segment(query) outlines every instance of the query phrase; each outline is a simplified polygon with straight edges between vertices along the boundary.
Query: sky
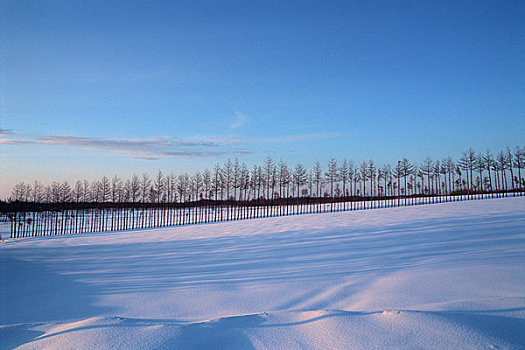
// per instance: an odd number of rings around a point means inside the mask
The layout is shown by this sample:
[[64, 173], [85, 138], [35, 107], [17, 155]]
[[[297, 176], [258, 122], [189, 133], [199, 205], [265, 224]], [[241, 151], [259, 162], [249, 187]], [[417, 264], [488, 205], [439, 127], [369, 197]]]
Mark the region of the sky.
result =
[[370, 159], [391, 164], [405, 156], [416, 163], [429, 156], [435, 159], [458, 156], [467, 149], [500, 151], [507, 146], [525, 145], [525, 2], [517, 1], [66, 1], [1, 1], [0, 9], [0, 198], [6, 198], [17, 182], [93, 180], [105, 176], [163, 172], [195, 172], [236, 157], [250, 165], [263, 162], [267, 156], [293, 164], [300, 162], [309, 167], [317, 160], [325, 165], [329, 158], [349, 159], [357, 163]]

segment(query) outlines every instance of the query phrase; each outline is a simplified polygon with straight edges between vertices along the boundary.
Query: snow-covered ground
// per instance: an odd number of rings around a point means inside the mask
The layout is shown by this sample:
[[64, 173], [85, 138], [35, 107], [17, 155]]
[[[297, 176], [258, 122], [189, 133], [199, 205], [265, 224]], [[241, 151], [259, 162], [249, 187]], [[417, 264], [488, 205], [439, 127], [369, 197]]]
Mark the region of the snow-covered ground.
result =
[[525, 197], [395, 208], [275, 218], [126, 232], [117, 232], [7, 240], [0, 243], [0, 348], [46, 349], [266, 349], [525, 349]]

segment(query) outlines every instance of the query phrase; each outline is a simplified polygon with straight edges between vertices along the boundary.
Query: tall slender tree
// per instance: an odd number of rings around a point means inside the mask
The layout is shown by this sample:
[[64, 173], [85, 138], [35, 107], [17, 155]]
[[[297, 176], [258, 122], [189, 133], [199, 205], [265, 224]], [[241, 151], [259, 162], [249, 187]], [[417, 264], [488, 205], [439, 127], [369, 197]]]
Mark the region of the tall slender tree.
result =
[[473, 187], [473, 174], [478, 159], [476, 153], [473, 149], [474, 148], [470, 148], [464, 152], [458, 163], [461, 169], [466, 172], [467, 186], [467, 190], [468, 192], [472, 191]]
[[160, 203], [164, 201], [164, 193], [166, 188], [166, 184], [164, 175], [160, 169], [153, 181], [153, 189], [155, 196], [155, 202]]
[[130, 197], [132, 203], [139, 201], [140, 197], [140, 190], [141, 186], [139, 177], [135, 174], [133, 174], [129, 184], [130, 185], [129, 189]]
[[525, 183], [521, 176], [521, 170], [523, 167], [525, 163], [525, 146], [524, 148], [520, 148], [520, 146], [516, 146], [514, 156], [514, 165], [518, 170], [518, 187], [521, 191], [525, 185]]
[[453, 182], [452, 176], [454, 173], [454, 171], [455, 165], [451, 157], [449, 155], [443, 162], [444, 167], [448, 176], [448, 193], [449, 195], [452, 191], [452, 180]]
[[294, 188], [294, 195], [295, 193], [295, 189], [297, 189], [297, 197], [300, 197], [301, 192], [300, 191], [301, 187], [305, 185], [306, 183], [307, 176], [307, 172], [303, 164], [299, 163], [297, 163], [294, 169], [293, 176]]
[[508, 188], [506, 176], [506, 171], [508, 168], [508, 161], [507, 156], [505, 152], [502, 151], [498, 153], [496, 160], [497, 166], [500, 172], [500, 176], [501, 184], [500, 188], [503, 190], [507, 190]]
[[384, 183], [384, 187], [385, 195], [386, 197], [388, 195], [387, 191], [389, 187], [388, 185], [391, 180], [392, 170], [391, 165], [387, 163], [382, 167], [382, 171]]
[[321, 165], [319, 161], [318, 161], [314, 164], [313, 171], [313, 177], [316, 188], [316, 197], [321, 197], [321, 194], [323, 177], [322, 171], [323, 172]]
[[514, 156], [509, 146], [506, 147], [506, 152], [507, 166], [510, 171], [511, 181], [511, 188], [513, 191], [515, 187], [514, 174], [513, 170], [514, 164], [514, 159], [513, 161]]
[[362, 196], [366, 196], [366, 183], [368, 179], [368, 163], [365, 161], [364, 160], [361, 164], [360, 169], [360, 179], [363, 183], [363, 187]]
[[490, 191], [493, 191], [493, 186], [492, 181], [491, 170], [493, 169], [494, 165], [494, 158], [492, 154], [489, 149], [487, 149], [485, 154], [482, 159], [483, 164], [485, 168], [488, 172], [489, 184], [490, 188], [489, 186]]
[[326, 180], [330, 185], [330, 197], [333, 198], [334, 196], [334, 186], [338, 179], [338, 173], [337, 160], [333, 157], [329, 159], [327, 171], [325, 174]]
[[427, 177], [427, 185], [428, 192], [430, 195], [431, 186], [430, 184], [431, 180], [431, 176], [433, 172], [433, 160], [429, 157], [427, 156], [423, 161], [420, 166], [420, 170], [423, 174], [423, 175]]
[[140, 191], [141, 201], [142, 203], [146, 203], [148, 201], [148, 197], [149, 191], [151, 184], [151, 180], [148, 174], [147, 173], [143, 173], [140, 182]]
[[112, 178], [111, 183], [111, 200], [114, 204], [121, 201], [122, 193], [122, 185], [123, 187], [122, 180], [116, 175]]
[[347, 192], [346, 185], [348, 183], [349, 175], [349, 163], [347, 159], [344, 159], [341, 166], [339, 170], [339, 175], [338, 177], [342, 183], [343, 198], [347, 196]]
[[219, 198], [219, 192], [222, 186], [221, 187], [222, 170], [219, 164], [216, 164], [214, 168], [213, 177], [213, 189], [215, 193], [215, 197], [214, 195], [216, 202]]
[[367, 175], [370, 180], [370, 196], [371, 198], [374, 194], [373, 192], [374, 186], [374, 181], [376, 177], [376, 174], [377, 170], [374, 162], [371, 158], [368, 163], [367, 171]]
[[401, 188], [401, 178], [403, 177], [404, 173], [403, 167], [401, 161], [398, 161], [396, 166], [393, 170], [393, 174], [397, 181], [396, 180], [397, 186], [397, 205], [400, 206], [401, 194], [400, 196]]
[[37, 180], [35, 180], [32, 187], [32, 192], [31, 192], [33, 199], [32, 197], [33, 202], [38, 203], [42, 202], [43, 200], [43, 187], [42, 183]]
[[241, 172], [240, 174], [241, 169], [239, 160], [236, 157], [233, 163], [232, 174], [232, 178], [233, 198], [235, 200], [237, 200], [237, 192], [240, 188], [240, 186]]
[[271, 157], [271, 156], [268, 155], [265, 161], [263, 170], [264, 170], [265, 185], [266, 195], [265, 197], [270, 200], [271, 178], [274, 171], [274, 162]]
[[[415, 166], [409, 162], [407, 158], [404, 157], [401, 161], [401, 163], [400, 163], [402, 175], [404, 179], [405, 199], [405, 205], [407, 204], [406, 199], [407, 194], [408, 196], [407, 185], [407, 177], [409, 177], [415, 173]], [[439, 170], [439, 165], [438, 168]]]

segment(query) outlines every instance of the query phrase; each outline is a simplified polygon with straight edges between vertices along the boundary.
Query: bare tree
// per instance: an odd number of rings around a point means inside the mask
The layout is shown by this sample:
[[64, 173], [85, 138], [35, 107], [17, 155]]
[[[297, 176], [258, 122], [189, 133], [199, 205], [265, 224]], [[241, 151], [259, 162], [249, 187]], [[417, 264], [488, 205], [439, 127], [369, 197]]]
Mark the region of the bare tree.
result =
[[294, 185], [294, 189], [293, 191], [295, 195], [295, 188], [297, 188], [297, 202], [300, 206], [299, 207], [302, 212], [302, 205], [299, 204], [303, 203], [299, 201], [299, 199], [302, 195], [301, 191], [301, 187], [305, 185], [306, 184], [307, 176], [307, 172], [303, 164], [299, 163], [297, 163], [295, 167], [292, 176]]
[[91, 193], [90, 184], [88, 180], [83, 180], [82, 183], [82, 196], [81, 201], [86, 203], [91, 201], [90, 194]]
[[320, 164], [321, 163], [317, 161], [314, 166], [313, 169], [313, 176], [316, 187], [316, 195], [317, 197], [321, 197], [322, 182], [323, 180], [322, 172], [322, 168]]
[[462, 181], [462, 176], [463, 174], [461, 166], [458, 164], [456, 164], [455, 171], [455, 172], [458, 176], [459, 177], [457, 181], [456, 179], [456, 185], [459, 190], [464, 190], [464, 184], [466, 183], [463, 179]]
[[442, 184], [443, 189], [442, 193], [446, 195], [449, 193], [448, 188], [448, 181], [447, 174], [448, 168], [446, 164], [447, 160], [447, 158], [444, 158], [441, 162], [440, 174], [443, 175], [444, 181]]
[[454, 173], [455, 164], [454, 163], [451, 157], [450, 156], [445, 159], [444, 159], [442, 163], [445, 169], [448, 176], [448, 185], [449, 187], [448, 190], [449, 195], [453, 189], [451, 188], [453, 179], [451, 177]]
[[499, 152], [496, 160], [497, 166], [500, 172], [501, 183], [502, 183], [500, 188], [503, 190], [507, 190], [507, 186], [506, 171], [508, 168], [508, 160], [506, 155], [507, 154], [502, 151], [500, 152]]
[[267, 155], [264, 165], [263, 172], [265, 180], [266, 190], [266, 198], [269, 199], [271, 198], [270, 193], [271, 183], [271, 179], [274, 169], [274, 163], [271, 157], [272, 156]]
[[514, 174], [513, 169], [514, 163], [513, 158], [513, 154], [511, 151], [510, 147], [507, 146], [506, 149], [506, 156], [508, 169], [510, 170], [511, 180], [511, 188], [513, 191], [515, 187], [514, 184]]
[[77, 180], [72, 190], [72, 198], [75, 203], [80, 203], [82, 199], [83, 195], [83, 187], [82, 182], [81, 180]]
[[483, 197], [484, 186], [483, 188], [483, 172], [485, 169], [485, 167], [483, 159], [483, 155], [481, 153], [477, 155], [477, 158], [475, 170], [479, 171], [478, 172], [479, 179], [478, 182], [478, 187], [482, 194]]
[[[204, 199], [204, 197], [202, 193], [203, 185], [203, 179], [201, 173], [197, 171], [193, 176], [192, 179], [191, 183], [194, 191], [194, 196], [196, 203], [200, 200]], [[195, 217], [195, 222], [197, 222], [201, 220], [197, 218], [199, 211], [199, 205], [196, 205], [194, 213]]]
[[520, 190], [522, 189], [525, 184], [524, 181], [521, 176], [521, 168], [522, 170], [524, 163], [525, 165], [525, 147], [523, 148], [518, 147], [520, 146], [516, 146], [514, 156], [514, 165], [518, 170], [518, 186]]
[[259, 199], [259, 195], [257, 193], [257, 184], [260, 183], [258, 176], [259, 172], [258, 171], [259, 166], [255, 165], [252, 167], [250, 181], [250, 186], [252, 190], [252, 196], [254, 200], [257, 199]]
[[477, 160], [477, 156], [475, 152], [472, 148], [470, 148], [464, 152], [458, 163], [458, 164], [462, 170], [466, 171], [467, 186], [467, 190], [470, 192], [473, 186], [473, 172], [476, 167]]
[[261, 189], [263, 189], [263, 192], [262, 197], [264, 197], [264, 174], [263, 170], [261, 166], [258, 166], [257, 169], [257, 188], [258, 198], [261, 198]]
[[272, 170], [271, 175], [269, 180], [270, 184], [269, 183], [270, 189], [270, 193], [269, 195], [270, 199], [274, 198], [276, 193], [275, 190], [276, 185], [277, 187], [278, 181], [278, 170], [276, 166], [274, 165], [272, 168]]
[[229, 158], [225, 164], [224, 163], [223, 172], [224, 182], [226, 190], [226, 194], [227, 200], [230, 200], [230, 190], [232, 186], [233, 170], [233, 164]]
[[166, 183], [165, 178], [163, 173], [159, 170], [153, 182], [153, 190], [156, 198], [155, 198], [157, 203], [160, 203], [164, 201], [164, 194], [166, 186]]
[[308, 195], [309, 197], [313, 197], [314, 196], [314, 192], [313, 190], [315, 183], [314, 179], [313, 170], [309, 170], [311, 171], [308, 171], [307, 179]]
[[139, 200], [140, 194], [140, 190], [141, 186], [139, 178], [136, 174], [133, 174], [133, 175], [129, 183], [129, 196], [133, 204]]
[[440, 195], [440, 176], [441, 172], [440, 169], [441, 169], [439, 160], [434, 161], [433, 174], [435, 188], [435, 191], [437, 195]]
[[330, 197], [334, 198], [334, 185], [338, 180], [338, 173], [337, 160], [333, 157], [329, 160], [328, 164], [327, 171], [325, 174], [326, 179], [329, 184], [330, 182]]
[[433, 172], [433, 162], [431, 158], [427, 156], [423, 161], [420, 167], [420, 171], [427, 177], [428, 193], [430, 194], [431, 185], [430, 184], [431, 176]]
[[[166, 186], [166, 197], [167, 195], [166, 201], [169, 203], [174, 203], [176, 200], [176, 191], [177, 177], [172, 171], [167, 177], [165, 182]], [[208, 173], [209, 175], [209, 171], [208, 169]]]
[[210, 171], [207, 167], [203, 172], [202, 176], [203, 180], [204, 198], [206, 199], [210, 199], [210, 193], [212, 186], [212, 176]]
[[[408, 195], [407, 186], [407, 178], [415, 173], [415, 166], [409, 162], [407, 158], [404, 157], [401, 161], [401, 163], [400, 163], [402, 175], [404, 179], [405, 199], [405, 205], [407, 204], [406, 201], [406, 196]], [[439, 173], [439, 163], [437, 166]]]
[[37, 180], [35, 180], [33, 184], [31, 193], [33, 198], [32, 197], [33, 202], [38, 203], [39, 203], [43, 201], [43, 185]]
[[181, 202], [186, 201], [186, 196], [190, 186], [190, 178], [189, 174], [185, 173], [184, 174], [180, 174], [177, 183], [177, 189], [179, 197], [179, 201]]
[[244, 161], [241, 165], [240, 170], [240, 180], [239, 182], [240, 194], [239, 196], [241, 201], [245, 201], [246, 199], [247, 190], [249, 185], [249, 171]]
[[[297, 196], [299, 197], [301, 193], [300, 192], [300, 188], [306, 184], [307, 174], [307, 172], [303, 164], [299, 163], [297, 163], [294, 169], [293, 176], [292, 174], [293, 178], [294, 187], [297, 188]], [[295, 191], [294, 189], [294, 193], [295, 195]]]
[[385, 181], [385, 176], [383, 168], [378, 168], [377, 175], [377, 194], [380, 198], [381, 197], [384, 195], [384, 190], [385, 186], [381, 185], [381, 181], [382, 179], [384, 183]]
[[382, 171], [384, 183], [384, 187], [385, 195], [387, 195], [388, 183], [391, 181], [392, 171], [391, 165], [387, 163], [382, 167]]
[[23, 182], [22, 182], [15, 184], [15, 185], [12, 190], [11, 197], [13, 201], [18, 201], [23, 202], [27, 201], [28, 198], [30, 193], [31, 188]]
[[149, 192], [151, 184], [151, 180], [148, 174], [147, 173], [143, 173], [140, 182], [140, 190], [141, 202], [145, 204], [148, 200]]
[[370, 197], [373, 197], [374, 195], [373, 191], [374, 187], [374, 183], [377, 173], [376, 174], [377, 170], [374, 162], [371, 158], [368, 163], [367, 172], [367, 176], [370, 180]]
[[347, 159], [344, 159], [341, 166], [339, 170], [338, 178], [342, 181], [342, 186], [343, 196], [346, 197], [347, 195], [346, 185], [348, 181], [349, 177], [349, 164]]
[[350, 189], [350, 194], [351, 196], [355, 196], [355, 183], [356, 169], [353, 161], [349, 161], [348, 168], [348, 173]]
[[491, 172], [494, 166], [494, 160], [493, 156], [490, 151], [488, 148], [485, 154], [482, 159], [482, 161], [483, 165], [488, 172], [488, 174], [490, 190], [493, 191], [492, 179]]
[[404, 173], [401, 161], [398, 161], [396, 166], [393, 170], [393, 174], [394, 176], [397, 180], [396, 185], [397, 183], [397, 204], [399, 207], [400, 203], [401, 181], [401, 177], [402, 178]]
[[123, 183], [121, 179], [116, 175], [112, 178], [111, 185], [111, 200], [113, 203], [117, 203], [122, 201]]
[[194, 193], [194, 200], [197, 201], [204, 198], [203, 193], [202, 195], [203, 183], [203, 179], [201, 173], [197, 171], [193, 176], [192, 178], [192, 182]]
[[233, 198], [235, 200], [237, 200], [237, 192], [240, 188], [241, 172], [240, 174], [241, 169], [239, 160], [236, 158], [234, 161], [233, 166], [232, 177], [233, 175], [232, 182], [232, 186], [234, 191]]
[[61, 201], [61, 187], [59, 183], [55, 181], [53, 181], [51, 185], [51, 192], [52, 202], [56, 203], [60, 203]]
[[366, 183], [368, 179], [368, 165], [366, 161], [363, 161], [360, 166], [360, 170], [359, 172], [360, 176], [360, 180], [363, 182], [363, 187], [362, 196], [366, 196]]
[[100, 182], [100, 186], [101, 196], [102, 202], [104, 203], [108, 202], [111, 198], [111, 189], [110, 180], [105, 176], [104, 175]]
[[219, 164], [216, 164], [214, 168], [213, 177], [212, 189], [214, 190], [215, 194], [215, 200], [219, 200], [219, 192], [222, 188], [221, 184], [222, 174], [222, 170]]

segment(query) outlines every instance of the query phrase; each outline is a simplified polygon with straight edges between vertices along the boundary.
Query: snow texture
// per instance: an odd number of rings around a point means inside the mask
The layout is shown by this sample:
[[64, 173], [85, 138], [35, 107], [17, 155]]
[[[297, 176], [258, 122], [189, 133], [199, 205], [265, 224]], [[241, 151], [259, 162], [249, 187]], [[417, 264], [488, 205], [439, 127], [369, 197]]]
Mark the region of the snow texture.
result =
[[406, 349], [525, 349], [525, 197], [410, 207], [274, 218], [146, 230], [7, 240], [0, 243], [0, 349], [43, 349]]

